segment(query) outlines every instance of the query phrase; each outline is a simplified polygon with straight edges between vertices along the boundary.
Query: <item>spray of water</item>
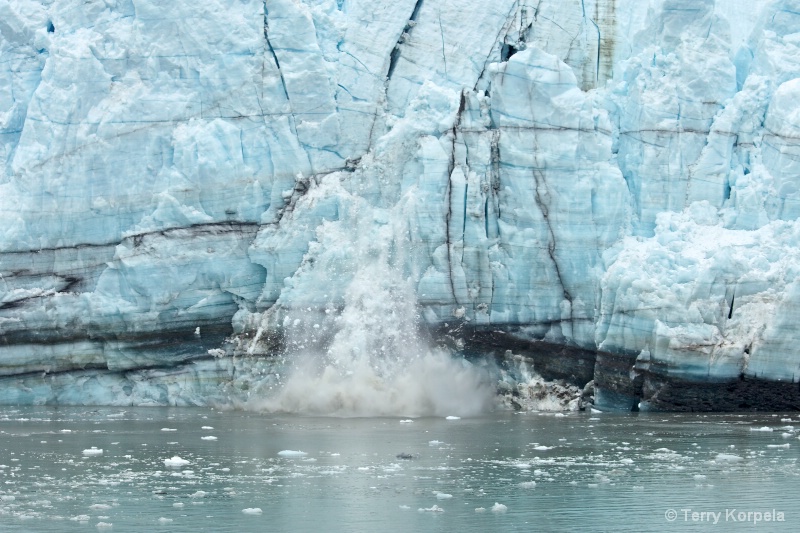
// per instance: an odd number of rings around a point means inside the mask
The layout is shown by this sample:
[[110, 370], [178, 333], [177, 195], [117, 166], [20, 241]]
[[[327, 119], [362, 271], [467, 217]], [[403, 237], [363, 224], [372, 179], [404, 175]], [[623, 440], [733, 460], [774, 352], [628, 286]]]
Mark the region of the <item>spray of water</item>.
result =
[[341, 416], [469, 416], [481, 413], [491, 405], [493, 393], [487, 374], [462, 359], [453, 357], [442, 349], [429, 347], [421, 340], [416, 320], [418, 316], [412, 289], [404, 283], [387, 276], [388, 272], [371, 265], [359, 270], [346, 293], [345, 308], [323, 329], [334, 329], [335, 333], [327, 346], [308, 349], [314, 343], [308, 336], [295, 331], [308, 325], [301, 320], [293, 319], [295, 344], [307, 348], [290, 355], [295, 365], [280, 391], [274, 396], [258, 402], [257, 407], [265, 411]]
[[285, 317], [283, 323], [290, 348], [287, 359], [293, 362], [293, 369], [276, 395], [251, 402], [250, 407], [267, 411], [339, 416], [472, 416], [491, 408], [495, 392], [487, 372], [441, 349], [429, 346], [420, 334], [420, 315], [412, 281], [402, 275], [398, 263], [397, 229], [389, 225], [371, 226], [364, 223], [364, 210], [355, 210], [351, 220], [323, 224], [317, 232], [321, 250], [335, 250], [338, 258], [344, 257], [345, 264], [330, 262], [322, 255], [315, 258], [315, 268], [348, 276], [349, 282], [342, 296], [342, 304], [321, 317], [297, 310]]

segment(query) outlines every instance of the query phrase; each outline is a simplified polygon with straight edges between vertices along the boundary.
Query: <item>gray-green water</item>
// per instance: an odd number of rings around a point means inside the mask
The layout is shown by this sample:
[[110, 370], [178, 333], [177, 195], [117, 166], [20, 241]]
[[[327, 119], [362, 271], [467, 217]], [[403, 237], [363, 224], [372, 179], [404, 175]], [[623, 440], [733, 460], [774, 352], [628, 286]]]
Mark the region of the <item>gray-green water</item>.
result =
[[[0, 531], [15, 531], [243, 531], [573, 531], [797, 530], [800, 517], [799, 417], [795, 415], [547, 414], [500, 413], [469, 419], [422, 418], [411, 422], [387, 418], [313, 418], [193, 409], [139, 408], [31, 408], [0, 408]], [[164, 461], [177, 456], [189, 463], [171, 468]], [[307, 455], [281, 453], [300, 450]]]

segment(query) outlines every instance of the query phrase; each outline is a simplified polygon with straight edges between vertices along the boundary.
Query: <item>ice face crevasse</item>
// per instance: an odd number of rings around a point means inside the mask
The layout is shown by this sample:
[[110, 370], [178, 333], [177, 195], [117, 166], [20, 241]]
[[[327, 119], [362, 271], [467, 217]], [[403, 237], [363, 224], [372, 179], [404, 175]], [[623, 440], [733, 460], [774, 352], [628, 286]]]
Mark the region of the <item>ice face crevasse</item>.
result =
[[[0, 403], [204, 404], [233, 397], [245, 402], [287, 384], [289, 363], [265, 354], [318, 352], [310, 377], [340, 379], [361, 362], [380, 376], [399, 375], [397, 345], [412, 344], [420, 357], [429, 352], [422, 337], [442, 338], [468, 352], [489, 354], [507, 347], [530, 358], [538, 372], [582, 386], [593, 378], [598, 407], [672, 409], [794, 408], [800, 406], [798, 342], [798, 190], [799, 4], [794, 0], [754, 2], [695, 0], [441, 1], [283, 0], [187, 2], [21, 0], [0, 3], [0, 350]], [[399, 316], [393, 324], [377, 317]]]

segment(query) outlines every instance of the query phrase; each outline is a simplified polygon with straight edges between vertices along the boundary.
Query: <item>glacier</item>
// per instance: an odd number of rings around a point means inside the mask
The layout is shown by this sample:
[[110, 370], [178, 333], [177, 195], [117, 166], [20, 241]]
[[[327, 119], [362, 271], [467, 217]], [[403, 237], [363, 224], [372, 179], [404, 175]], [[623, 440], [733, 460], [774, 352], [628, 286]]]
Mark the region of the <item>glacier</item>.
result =
[[[157, 3], [150, 0], [0, 0], [0, 404], [202, 405], [234, 399], [244, 405], [280, 389], [293, 364], [286, 356], [326, 349], [325, 362], [345, 373], [356, 362], [402, 374], [403, 352], [439, 344], [462, 355], [503, 359], [509, 349], [543, 376], [579, 390], [589, 383], [600, 409], [715, 410], [800, 408], [800, 88], [800, 0], [523, 0], [471, 1], [256, 0]], [[421, 374], [460, 372], [431, 361]], [[486, 384], [465, 377], [463, 398]]]

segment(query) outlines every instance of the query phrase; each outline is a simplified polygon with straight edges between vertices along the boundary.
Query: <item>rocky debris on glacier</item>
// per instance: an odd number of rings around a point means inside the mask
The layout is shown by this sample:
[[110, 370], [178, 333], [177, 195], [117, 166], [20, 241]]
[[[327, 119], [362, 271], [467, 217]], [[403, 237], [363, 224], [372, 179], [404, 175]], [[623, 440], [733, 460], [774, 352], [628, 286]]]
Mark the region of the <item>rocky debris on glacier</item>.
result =
[[[545, 381], [563, 380], [570, 396], [593, 380], [596, 406], [621, 409], [800, 409], [798, 250], [800, 99], [800, 4], [796, 1], [629, 0], [381, 2], [317, 0], [215, 0], [208, 2], [90, 1], [77, 10], [71, 2], [22, 0], [0, 6], [0, 284], [0, 403], [197, 404], [266, 394], [282, 383], [287, 361], [258, 359], [325, 345], [349, 332], [348, 317], [416, 310], [396, 322], [469, 355], [515, 353], [528, 357]], [[377, 279], [376, 292], [408, 299], [406, 307], [369, 307], [353, 287]], [[363, 331], [383, 334], [392, 330], [367, 324]], [[381, 351], [374, 337], [358, 346]]]

